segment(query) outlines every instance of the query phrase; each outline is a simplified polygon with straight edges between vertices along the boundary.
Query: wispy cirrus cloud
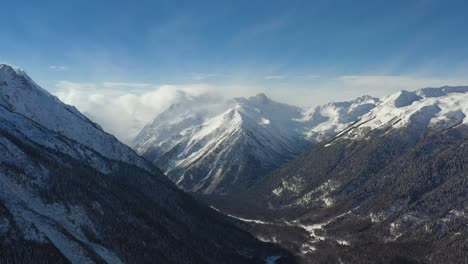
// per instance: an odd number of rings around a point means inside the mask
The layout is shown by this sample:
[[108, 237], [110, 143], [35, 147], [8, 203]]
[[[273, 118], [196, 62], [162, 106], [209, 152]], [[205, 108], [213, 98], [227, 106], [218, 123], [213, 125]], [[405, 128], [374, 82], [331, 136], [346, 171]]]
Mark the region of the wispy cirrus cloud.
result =
[[464, 85], [468, 85], [468, 78], [458, 77], [425, 77], [406, 75], [345, 75], [337, 77], [337, 80], [347, 87], [354, 88], [358, 87], [362, 89], [370, 89], [389, 90], [393, 91], [400, 90], [410, 90], [428, 87], [436, 87], [448, 85], [451, 86]]
[[320, 78], [320, 75], [314, 74], [305, 74], [307, 75], [302, 75], [301, 77], [308, 80], [311, 80]]
[[193, 75], [193, 80], [199, 81], [203, 81], [209, 79], [218, 77], [227, 76], [223, 74], [211, 73], [196, 73], [194, 74]]
[[95, 83], [83, 82], [76, 82], [64, 80], [57, 81], [56, 88], [63, 89], [93, 89], [97, 88], [97, 85]]
[[268, 75], [264, 77], [264, 80], [280, 80], [285, 79], [285, 76], [283, 75]]
[[157, 85], [149, 83], [131, 82], [102, 82], [101, 85], [105, 88], [149, 88], [154, 87]]
[[55, 71], [64, 71], [68, 70], [68, 67], [61, 65], [52, 65], [48, 66], [49, 69]]
[[60, 89], [92, 89], [115, 88], [129, 89], [142, 88], [156, 88], [159, 86], [151, 83], [131, 82], [113, 82], [111, 81], [94, 83], [86, 82], [78, 82], [63, 80], [61, 80], [56, 82], [56, 87]]
[[[405, 75], [344, 75], [324, 77], [323, 76], [318, 79], [310, 81], [308, 85], [297, 86], [294, 94], [299, 94], [300, 96], [292, 97], [290, 103], [304, 105], [318, 105], [334, 101], [346, 101], [367, 94], [378, 97], [389, 95], [401, 90], [413, 91], [422, 88], [430, 87], [453, 86], [461, 86], [468, 85], [468, 78], [459, 76], [449, 77], [450, 76], [442, 77], [424, 76], [407, 74]], [[283, 98], [291, 98], [287, 96]]]

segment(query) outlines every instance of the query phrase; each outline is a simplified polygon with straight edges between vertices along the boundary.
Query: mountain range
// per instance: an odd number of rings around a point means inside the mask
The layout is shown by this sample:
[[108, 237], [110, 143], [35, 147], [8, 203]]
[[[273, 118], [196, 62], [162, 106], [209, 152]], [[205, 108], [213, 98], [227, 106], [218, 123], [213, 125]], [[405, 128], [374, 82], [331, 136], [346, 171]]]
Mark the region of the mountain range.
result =
[[[164, 114], [179, 127], [175, 134], [160, 116], [143, 130], [135, 149], [168, 172], [169, 177], [185, 190], [213, 195], [202, 199], [232, 217], [251, 224], [250, 231], [262, 240], [281, 244], [299, 257], [302, 263], [457, 263], [463, 258], [467, 243], [466, 228], [468, 224], [467, 170], [468, 152], [466, 148], [467, 137], [468, 87], [445, 87], [425, 88], [414, 91], [400, 91], [380, 99], [364, 96], [349, 102], [332, 103], [309, 109], [280, 104], [269, 99], [263, 94], [248, 98], [238, 98], [217, 104], [218, 108], [207, 115], [201, 114], [190, 123], [180, 122], [175, 109], [185, 109], [189, 115], [197, 113], [197, 107], [187, 109], [182, 105], [172, 107]], [[167, 132], [171, 140], [153, 139], [161, 129]], [[151, 142], [170, 143], [164, 150]], [[147, 154], [155, 150], [154, 157]], [[264, 153], [277, 153], [270, 156]]]
[[24, 71], [2, 64], [0, 71], [0, 263], [156, 263], [241, 263], [263, 263], [272, 255], [287, 261], [288, 253], [277, 246], [260, 242], [230, 219], [200, 203], [181, 191], [158, 169], [88, 119], [72, 106], [66, 105], [33, 82]]
[[134, 150], [167, 173], [170, 179], [183, 189], [204, 194], [230, 194], [248, 188], [267, 174], [298, 155], [311, 146], [328, 138], [344, 128], [372, 109], [379, 103], [379, 99], [368, 96], [363, 96], [348, 102], [331, 103], [313, 108], [302, 108], [272, 101], [264, 93], [248, 98], [238, 98], [222, 101], [218, 100], [212, 101], [196, 98], [180, 102], [160, 114], [140, 132], [134, 141]]
[[311, 108], [303, 108], [275, 102], [262, 93], [252, 97], [223, 100], [213, 97], [188, 96], [159, 115], [136, 136], [132, 150], [71, 106], [65, 104], [35, 83], [24, 71], [0, 64], [0, 263], [305, 263], [462, 263], [468, 249], [468, 118], [468, 87], [441, 87], [398, 92], [381, 98], [363, 96], [348, 102], [335, 102]]
[[468, 205], [468, 166], [468, 129], [466, 115], [468, 111], [468, 87], [423, 88], [414, 92], [402, 91], [386, 97], [375, 107], [336, 135], [314, 146], [280, 168], [269, 174], [244, 193], [231, 199], [209, 201], [225, 212], [243, 219], [256, 219], [257, 226], [250, 231], [266, 241], [276, 241], [302, 257], [304, 263], [459, 263], [465, 256], [467, 247]]

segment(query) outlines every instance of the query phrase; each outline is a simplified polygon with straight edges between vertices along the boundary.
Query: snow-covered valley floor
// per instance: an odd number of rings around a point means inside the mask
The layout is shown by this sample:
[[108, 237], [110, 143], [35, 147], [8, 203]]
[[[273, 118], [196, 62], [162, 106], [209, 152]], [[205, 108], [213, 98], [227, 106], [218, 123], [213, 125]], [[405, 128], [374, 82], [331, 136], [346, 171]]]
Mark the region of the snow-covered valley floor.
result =
[[[350, 242], [342, 238], [334, 237], [327, 235], [326, 226], [336, 220], [351, 213], [353, 210], [341, 214], [321, 223], [307, 223], [299, 219], [291, 220], [269, 220], [251, 219], [230, 214], [224, 213], [211, 205], [211, 208], [229, 217], [248, 224], [252, 225], [251, 233], [257, 237], [261, 241], [279, 244], [287, 249], [300, 258], [306, 258], [318, 250], [317, 245], [322, 242], [334, 242], [342, 246], [349, 246]], [[272, 256], [265, 260], [267, 264], [273, 264], [282, 257]]]

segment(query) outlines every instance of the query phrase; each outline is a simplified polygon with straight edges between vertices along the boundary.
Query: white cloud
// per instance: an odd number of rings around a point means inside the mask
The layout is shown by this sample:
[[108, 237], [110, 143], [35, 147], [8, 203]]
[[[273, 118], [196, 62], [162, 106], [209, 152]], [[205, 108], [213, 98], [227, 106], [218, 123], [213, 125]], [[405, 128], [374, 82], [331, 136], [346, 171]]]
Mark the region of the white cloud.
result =
[[429, 87], [438, 87], [447, 85], [451, 86], [468, 85], [468, 78], [432, 77], [424, 77], [404, 75], [349, 75], [345, 76], [341, 76], [337, 78], [338, 84], [335, 83], [337, 89], [341, 89], [355, 92], [356, 93], [372, 93], [373, 95], [380, 96], [386, 95], [401, 90], [414, 90]]
[[61, 80], [57, 82], [57, 88], [62, 89], [96, 89], [97, 87], [97, 85], [93, 83], [88, 83], [74, 82], [63, 80]]
[[391, 87], [401, 89], [405, 89], [409, 90], [414, 89], [432, 86], [433, 87], [437, 86], [450, 85], [466, 85], [468, 79], [458, 78], [437, 78], [415, 77], [409, 76], [387, 75], [351, 75], [347, 76], [341, 76], [337, 78], [346, 85], [366, 87]]
[[50, 70], [59, 71], [66, 71], [68, 68], [66, 66], [50, 65], [49, 68]]
[[303, 78], [306, 79], [310, 80], [315, 79], [321, 78], [320, 77], [320, 75], [312, 74], [306, 74], [308, 75], [303, 75]]
[[[112, 82], [96, 83], [81, 83], [66, 81], [57, 82], [54, 94], [64, 102], [75, 106], [82, 112], [94, 121], [101, 125], [105, 130], [113, 134], [122, 141], [126, 143], [131, 143], [131, 141], [146, 124], [153, 120], [155, 116], [173, 104], [179, 101], [185, 97], [196, 96], [218, 96], [214, 90], [207, 86], [201, 85], [173, 86], [168, 85], [158, 86], [152, 84], [144, 85], [132, 83], [116, 83]], [[134, 88], [151, 88], [143, 90], [131, 90]], [[117, 87], [123, 88], [127, 84], [126, 89], [109, 89]]]
[[221, 75], [213, 73], [196, 73], [193, 75], [193, 79], [197, 81], [202, 81], [208, 79], [217, 77], [221, 76]]
[[155, 85], [148, 83], [142, 83], [124, 82], [103, 82], [102, 85], [103, 87], [108, 88], [145, 88], [154, 87]]
[[352, 99], [366, 94], [378, 97], [389, 95], [401, 90], [413, 91], [421, 88], [430, 87], [439, 87], [447, 85], [451, 86], [468, 85], [468, 78], [458, 77], [430, 77], [411, 75], [342, 75], [344, 76], [326, 77], [322, 77], [294, 86], [294, 92], [291, 92], [292, 89], [287, 87], [288, 84], [275, 90], [274, 98], [278, 98], [288, 100], [288, 103], [306, 106], [320, 105], [332, 101], [343, 101]]
[[286, 77], [282, 75], [267, 75], [269, 76], [265, 76], [264, 79], [267, 80], [278, 80], [283, 79]]
[[[347, 75], [341, 76], [324, 78], [323, 76], [309, 79], [302, 78], [302, 84], [291, 84], [288, 79], [288, 83], [279, 82], [279, 86], [268, 82], [263, 84], [213, 85], [200, 84], [188, 85], [158, 85], [150, 83], [126, 82], [81, 83], [62, 80], [57, 82], [54, 94], [66, 103], [74, 105], [81, 111], [108, 131], [124, 142], [129, 143], [138, 132], [157, 115], [174, 103], [178, 102], [186, 96], [213, 96], [217, 98], [248, 97], [263, 92], [274, 100], [300, 106], [311, 106], [323, 104], [332, 101], [338, 101], [349, 100], [364, 94], [368, 94], [379, 97], [394, 93], [400, 90], [413, 90], [426, 87], [438, 87], [446, 85], [468, 85], [468, 79], [462, 78], [443, 78], [385, 75]], [[269, 80], [280, 79], [284, 76], [272, 75]]]

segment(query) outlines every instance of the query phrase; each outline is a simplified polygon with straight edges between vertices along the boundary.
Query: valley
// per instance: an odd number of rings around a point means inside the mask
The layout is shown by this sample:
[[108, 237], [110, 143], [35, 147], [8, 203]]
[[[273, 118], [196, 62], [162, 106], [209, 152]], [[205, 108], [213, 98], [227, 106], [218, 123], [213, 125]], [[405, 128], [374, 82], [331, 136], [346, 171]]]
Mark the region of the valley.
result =
[[278, 255], [292, 263], [287, 251], [276, 245], [261, 242], [233, 224], [226, 217], [203, 205], [175, 187], [159, 170], [72, 107], [64, 104], [32, 81], [24, 71], [2, 64], [0, 70], [0, 221], [1, 263], [151, 263], [155, 260], [171, 263], [264, 263], [267, 256]]
[[[66, 105], [33, 82], [26, 72], [1, 64], [0, 130], [2, 154], [0, 184], [3, 190], [0, 194], [3, 244], [8, 255], [1, 255], [3, 261], [10, 262], [27, 252], [30, 259], [39, 256], [46, 262], [51, 259], [75, 263], [122, 263], [135, 260], [140, 263], [151, 262], [152, 258], [165, 259], [171, 263], [357, 263], [427, 263], [454, 262], [465, 251], [468, 200], [467, 195], [468, 127], [465, 122], [468, 87], [425, 88], [413, 92], [403, 91], [378, 99], [365, 95], [349, 102], [330, 103], [310, 109], [291, 106], [273, 101], [263, 94], [252, 97], [198, 104], [196, 97], [187, 108], [182, 105], [171, 106], [143, 129], [134, 151], [117, 140], [71, 106]], [[128, 235], [114, 231], [132, 229]], [[165, 242], [153, 242], [163, 236]]]
[[468, 264], [468, 26], [468, 1], [417, 0], [413, 1], [241, 0], [168, 1], [164, 0], [129, 1], [49, 0], [45, 1], [2, 1], [0, 56], [0, 264]]

